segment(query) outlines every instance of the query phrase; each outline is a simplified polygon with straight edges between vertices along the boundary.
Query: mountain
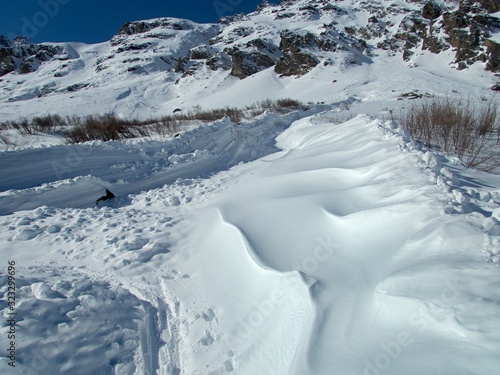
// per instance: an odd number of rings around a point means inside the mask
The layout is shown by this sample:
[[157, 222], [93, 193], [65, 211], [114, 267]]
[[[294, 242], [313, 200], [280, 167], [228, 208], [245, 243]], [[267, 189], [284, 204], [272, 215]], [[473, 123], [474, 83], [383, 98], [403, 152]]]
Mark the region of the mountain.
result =
[[[24, 38], [0, 38], [0, 199], [0, 373], [8, 375], [332, 375], [493, 375], [500, 369], [500, 175], [466, 167], [486, 156], [486, 162], [498, 163], [499, 128], [480, 126], [489, 122], [497, 126], [499, 97], [490, 89], [498, 85], [499, 1], [299, 1], [271, 5], [263, 2], [254, 13], [222, 18], [218, 24], [199, 24], [186, 20], [164, 18], [126, 23], [109, 42], [93, 45], [77, 43], [33, 44]], [[65, 144], [62, 131], [86, 126], [114, 133], [117, 120], [130, 121], [139, 131], [126, 138]], [[414, 123], [423, 136], [416, 140], [403, 120], [420, 109], [424, 108]], [[63, 116], [37, 117], [30, 123], [26, 117], [48, 114], [70, 115], [65, 125], [46, 123]], [[233, 116], [199, 119], [193, 114], [222, 113], [227, 105]], [[173, 116], [139, 124], [133, 119], [165, 115]], [[111, 113], [115, 116], [76, 117]], [[185, 113], [185, 123], [173, 127]], [[460, 160], [460, 150], [472, 158]], [[431, 116], [442, 103], [445, 110]]]
[[[483, 71], [480, 85], [487, 89], [499, 83], [493, 73], [500, 72], [500, 25], [498, 2], [494, 0], [468, 1], [351, 1], [287, 0], [278, 5], [263, 2], [254, 13], [223, 17], [217, 24], [197, 24], [187, 20], [164, 18], [126, 23], [109, 42], [93, 45], [77, 43], [33, 44], [21, 37], [11, 41], [4, 37], [0, 38], [0, 97], [3, 118], [16, 118], [21, 113], [27, 116], [43, 113], [81, 114], [96, 113], [115, 113], [122, 116], [143, 118], [170, 113], [176, 108], [187, 108], [197, 105], [208, 107], [224, 104], [239, 106], [269, 98], [274, 99], [291, 95], [303, 101], [331, 101], [320, 88], [327, 81], [336, 81], [331, 90], [332, 96], [341, 95], [352, 84], [347, 77], [363, 70], [367, 73], [384, 63], [385, 79], [392, 80], [390, 66], [404, 66], [415, 71], [412, 75], [427, 74], [442, 75], [442, 69], [457, 79], [467, 79], [467, 71]], [[258, 87], [262, 81], [274, 82], [265, 93], [245, 95], [249, 87]], [[304, 85], [309, 88], [301, 94], [285, 88], [291, 85]], [[398, 91], [399, 80], [395, 80], [393, 89]], [[364, 101], [359, 92], [352, 95]]]

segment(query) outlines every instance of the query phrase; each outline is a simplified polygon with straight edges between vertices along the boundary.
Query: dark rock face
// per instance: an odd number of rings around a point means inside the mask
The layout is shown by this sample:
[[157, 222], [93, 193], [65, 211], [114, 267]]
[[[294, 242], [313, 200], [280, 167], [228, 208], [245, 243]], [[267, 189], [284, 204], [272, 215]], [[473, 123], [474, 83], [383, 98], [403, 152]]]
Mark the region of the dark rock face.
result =
[[413, 54], [412, 49], [416, 48], [427, 35], [428, 21], [421, 18], [415, 15], [411, 15], [404, 18], [400, 26], [398, 33], [395, 35], [390, 48], [397, 51], [402, 46], [403, 54], [403, 59], [406, 61], [410, 59]]
[[208, 59], [214, 54], [214, 51], [209, 48], [208, 46], [202, 45], [191, 49], [189, 53], [189, 59], [193, 60], [197, 60]]
[[44, 44], [39, 45], [30, 43], [26, 38], [18, 37], [11, 42], [5, 37], [1, 37], [0, 40], [0, 76], [2, 76], [12, 72], [16, 72], [21, 74], [25, 74], [36, 71], [42, 63], [50, 60], [56, 55], [60, 54], [64, 51], [61, 47]]
[[188, 26], [179, 22], [166, 18], [165, 19], [161, 19], [146, 21], [138, 21], [125, 23], [118, 32], [118, 35], [134, 35], [144, 33], [149, 31], [155, 28], [160, 27], [167, 29], [178, 30], [184, 30], [188, 29]]
[[493, 61], [495, 53], [484, 54], [484, 50], [487, 45], [487, 40], [496, 29], [500, 28], [500, 20], [487, 14], [497, 8], [500, 3], [498, 0], [491, 1], [487, 0], [460, 0], [458, 9], [453, 11], [445, 11], [433, 0], [424, 3], [421, 12], [412, 12], [404, 17], [396, 33], [391, 36], [387, 34], [387, 29], [376, 32], [370, 31], [376, 23], [371, 22], [367, 27], [360, 30], [353, 29], [348, 31], [353, 35], [359, 34], [367, 40], [384, 35], [388, 35], [386, 40], [378, 43], [376, 47], [395, 52], [402, 52], [403, 59], [407, 61], [411, 58], [415, 50], [421, 48], [437, 54], [452, 47], [455, 51], [455, 62], [459, 68], [465, 68], [477, 61], [488, 61], [488, 68], [493, 71], [498, 71], [498, 64]]
[[280, 53], [278, 47], [268, 40], [258, 38], [250, 41], [244, 44], [225, 49], [224, 52], [231, 56], [232, 64], [231, 75], [243, 79], [256, 73], [276, 65], [276, 55]]
[[500, 71], [500, 44], [495, 42], [491, 40], [486, 40], [485, 44], [487, 48], [487, 57], [488, 61], [486, 65], [486, 69], [492, 71], [496, 72]]
[[422, 17], [429, 20], [433, 20], [437, 18], [441, 15], [442, 11], [440, 6], [438, 4], [431, 0], [426, 3], [423, 8], [422, 13]]
[[303, 35], [298, 34], [289, 30], [284, 30], [281, 34], [280, 50], [282, 51], [283, 55], [278, 61], [275, 68], [275, 72], [283, 76], [302, 75], [306, 74], [313, 68], [319, 64], [319, 59], [307, 50], [314, 49], [331, 49], [332, 47], [331, 43], [321, 40], [316, 36], [308, 32]]
[[500, 11], [500, 2], [497, 0], [476, 0], [476, 2], [480, 3], [483, 9], [484, 9], [489, 13], [494, 13]]
[[235, 76], [241, 79], [245, 78], [262, 70], [271, 67], [276, 63], [270, 57], [264, 54], [257, 52], [251, 52], [237, 51], [232, 54], [232, 58], [233, 66], [232, 65], [231, 75]]
[[178, 73], [185, 72], [185, 64], [186, 62], [184, 58], [179, 58], [176, 63], [174, 67], [174, 71]]
[[319, 59], [313, 55], [308, 53], [298, 52], [299, 53], [285, 55], [281, 58], [279, 60], [275, 68], [275, 72], [283, 76], [290, 76], [295, 75], [300, 76], [306, 74], [313, 68], [319, 64]]
[[328, 66], [328, 53], [342, 51], [351, 55], [356, 55], [344, 59], [344, 62], [350, 64], [356, 63], [369, 62], [367, 44], [364, 40], [356, 38], [348, 33], [340, 32], [336, 29], [335, 24], [331, 23], [323, 26], [323, 30], [318, 36], [309, 32], [284, 30], [281, 35], [280, 49], [283, 55], [278, 61], [275, 67], [275, 72], [283, 76], [290, 76], [294, 75], [299, 76], [306, 74], [319, 64], [322, 59], [326, 59], [324, 63]]
[[[494, 22], [492, 18], [486, 15], [473, 16], [469, 13], [466, 13], [464, 7], [460, 7], [458, 11], [444, 13], [442, 24], [445, 31], [449, 36], [448, 42], [451, 46], [456, 48], [456, 61], [459, 63], [463, 62], [462, 67], [472, 63], [480, 59], [481, 45], [486, 45], [488, 36], [492, 30]], [[490, 61], [491, 66], [497, 65]], [[467, 7], [464, 1], [464, 6]], [[495, 69], [489, 69], [495, 71]]]
[[144, 51], [152, 47], [152, 43], [130, 43], [118, 48], [115, 52], [120, 53], [132, 51]]
[[[108, 43], [113, 47], [107, 57], [100, 57], [95, 71], [102, 72], [118, 60], [122, 65], [118, 68], [127, 73], [133, 72], [142, 74], [154, 71], [172, 71], [186, 75], [193, 74], [196, 70], [196, 66], [203, 66], [196, 61], [209, 59], [218, 51], [209, 46], [209, 40], [215, 36], [219, 28], [212, 25], [203, 25], [194, 23], [188, 20], [169, 18], [159, 18], [150, 20], [125, 23]], [[168, 40], [172, 42], [170, 47], [165, 46], [161, 41]]]
[[269, 56], [262, 52], [258, 51], [251, 51], [241, 50], [237, 48], [232, 50], [228, 50], [227, 53], [231, 56], [232, 60], [232, 69], [230, 74], [241, 79], [243, 79], [265, 69], [266, 69], [275, 65], [275, 61]]

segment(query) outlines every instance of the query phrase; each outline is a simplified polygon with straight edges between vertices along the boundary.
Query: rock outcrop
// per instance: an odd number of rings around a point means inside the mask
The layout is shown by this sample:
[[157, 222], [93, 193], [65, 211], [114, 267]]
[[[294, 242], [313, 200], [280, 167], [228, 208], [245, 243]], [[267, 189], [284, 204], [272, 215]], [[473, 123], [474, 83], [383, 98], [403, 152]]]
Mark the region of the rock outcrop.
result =
[[[405, 16], [400, 24], [396, 33], [391, 36], [387, 29], [377, 35], [387, 35], [386, 40], [377, 44], [378, 48], [401, 53], [404, 60], [409, 60], [420, 47], [433, 53], [438, 53], [452, 48], [455, 52], [455, 62], [460, 70], [478, 61], [486, 62], [489, 70], [498, 71], [494, 52], [484, 53], [489, 44], [489, 50], [494, 50], [487, 38], [500, 28], [500, 23], [499, 19], [490, 15], [498, 6], [499, 2], [486, 0], [480, 1], [462, 0], [458, 2], [458, 8], [444, 8], [436, 2], [432, 0], [424, 2], [421, 12], [414, 11]], [[368, 41], [376, 36], [363, 34]]]
[[230, 48], [226, 48], [224, 51], [231, 57], [232, 63], [231, 75], [235, 76], [241, 79], [245, 78], [263, 70], [271, 67], [276, 64], [276, 60], [275, 56], [279, 53], [279, 48], [269, 41], [258, 38], [243, 44]]
[[318, 37], [308, 32], [302, 34], [288, 30], [284, 30], [281, 34], [280, 50], [282, 51], [283, 55], [278, 61], [275, 68], [275, 72], [283, 76], [299, 75], [303, 75], [319, 64], [320, 60], [312, 52], [312, 50], [321, 48], [320, 44], [325, 45], [318, 38]]
[[491, 40], [486, 40], [485, 44], [487, 48], [487, 60], [486, 69], [491, 71], [498, 72], [500, 71], [500, 44]]
[[275, 62], [268, 56], [259, 52], [249, 52], [238, 50], [231, 52], [232, 62], [232, 66], [231, 75], [235, 76], [241, 79], [245, 78], [267, 68], [274, 66]]
[[0, 39], [0, 76], [2, 76], [12, 72], [16, 72], [20, 74], [24, 74], [36, 71], [42, 63], [48, 61], [54, 57], [54, 56], [63, 54], [63, 48], [47, 44], [32, 44], [27, 38], [21, 37], [17, 37], [11, 42], [7, 37], [3, 36]]

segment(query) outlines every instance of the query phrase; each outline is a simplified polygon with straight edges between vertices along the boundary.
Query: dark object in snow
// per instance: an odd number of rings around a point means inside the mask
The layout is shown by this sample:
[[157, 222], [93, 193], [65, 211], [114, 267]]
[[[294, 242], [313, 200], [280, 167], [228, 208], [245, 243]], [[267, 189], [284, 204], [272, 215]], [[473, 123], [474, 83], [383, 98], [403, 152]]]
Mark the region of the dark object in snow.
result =
[[116, 197], [115, 196], [109, 189], [106, 189], [106, 195], [102, 196], [98, 199], [96, 201], [96, 205], [97, 205], [99, 201], [105, 201]]
[[174, 109], [173, 113], [177, 113], [183, 111], [179, 108], [175, 108], [177, 109]]

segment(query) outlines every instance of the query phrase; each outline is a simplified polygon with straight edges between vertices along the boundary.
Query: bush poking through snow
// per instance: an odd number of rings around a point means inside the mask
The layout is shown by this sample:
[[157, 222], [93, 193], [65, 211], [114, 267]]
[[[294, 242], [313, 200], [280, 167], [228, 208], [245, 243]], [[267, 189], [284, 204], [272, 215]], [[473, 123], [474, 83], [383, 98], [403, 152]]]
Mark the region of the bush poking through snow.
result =
[[17, 120], [7, 121], [0, 123], [0, 129], [15, 129], [22, 135], [32, 135], [38, 133], [42, 133], [51, 134], [56, 132], [58, 128], [66, 126], [68, 124], [66, 120], [62, 116], [58, 115], [53, 115], [49, 114], [44, 116], [38, 116], [31, 119], [23, 118]]
[[436, 98], [415, 103], [401, 116], [401, 124], [413, 137], [422, 142], [428, 147], [438, 149], [450, 154], [454, 154], [468, 166], [487, 171], [491, 171], [500, 166], [500, 155], [498, 141], [500, 134], [500, 118], [495, 104], [492, 99], [486, 103], [474, 103], [469, 99]]
[[89, 116], [80, 121], [80, 124], [75, 127], [71, 130], [65, 132], [65, 136], [70, 143], [76, 143], [94, 140], [100, 140], [104, 141], [124, 139], [148, 135], [144, 131], [140, 132], [140, 127], [130, 120], [125, 120], [113, 115], [104, 115], [102, 116]]
[[[112, 114], [102, 115], [91, 115], [86, 117], [70, 116], [64, 117], [52, 114], [36, 117], [30, 119], [24, 118], [2, 122], [0, 124], [0, 132], [10, 129], [15, 129], [23, 136], [34, 135], [42, 133], [48, 134], [63, 133], [68, 143], [77, 143], [95, 140], [107, 141], [156, 135], [163, 137], [172, 136], [178, 133], [181, 126], [195, 122], [208, 123], [228, 117], [233, 123], [238, 124], [243, 120], [251, 119], [269, 110], [275, 112], [284, 114], [294, 110], [306, 110], [307, 106], [296, 100], [287, 98], [276, 100], [266, 100], [241, 108], [228, 107], [206, 110], [202, 110], [200, 106], [196, 106], [191, 110], [184, 113], [177, 112], [171, 115], [143, 120], [124, 119]], [[1, 137], [0, 141], [7, 144], [7, 137]]]
[[[40, 133], [51, 133], [62, 132], [69, 143], [77, 143], [95, 140], [108, 141], [156, 135], [163, 137], [172, 136], [178, 133], [181, 126], [195, 122], [207, 123], [226, 118], [238, 125], [242, 120], [251, 119], [263, 113], [267, 110], [279, 113], [287, 113], [294, 110], [304, 110], [308, 107], [299, 101], [287, 98], [274, 101], [266, 100], [241, 108], [228, 107], [206, 110], [202, 110], [200, 106], [196, 106], [191, 110], [184, 113], [177, 112], [171, 115], [143, 120], [124, 119], [112, 114], [100, 115], [92, 115], [85, 117], [71, 116], [63, 117], [59, 115], [48, 115], [29, 119], [23, 118], [16, 121], [8, 121], [0, 123], [0, 131], [8, 129], [17, 129], [20, 134], [25, 136]], [[6, 139], [0, 138], [5, 144]]]
[[47, 116], [34, 117], [31, 122], [33, 129], [37, 132], [50, 133], [54, 133], [58, 127], [65, 126], [66, 124], [66, 120], [62, 116], [58, 115], [45, 115]]

